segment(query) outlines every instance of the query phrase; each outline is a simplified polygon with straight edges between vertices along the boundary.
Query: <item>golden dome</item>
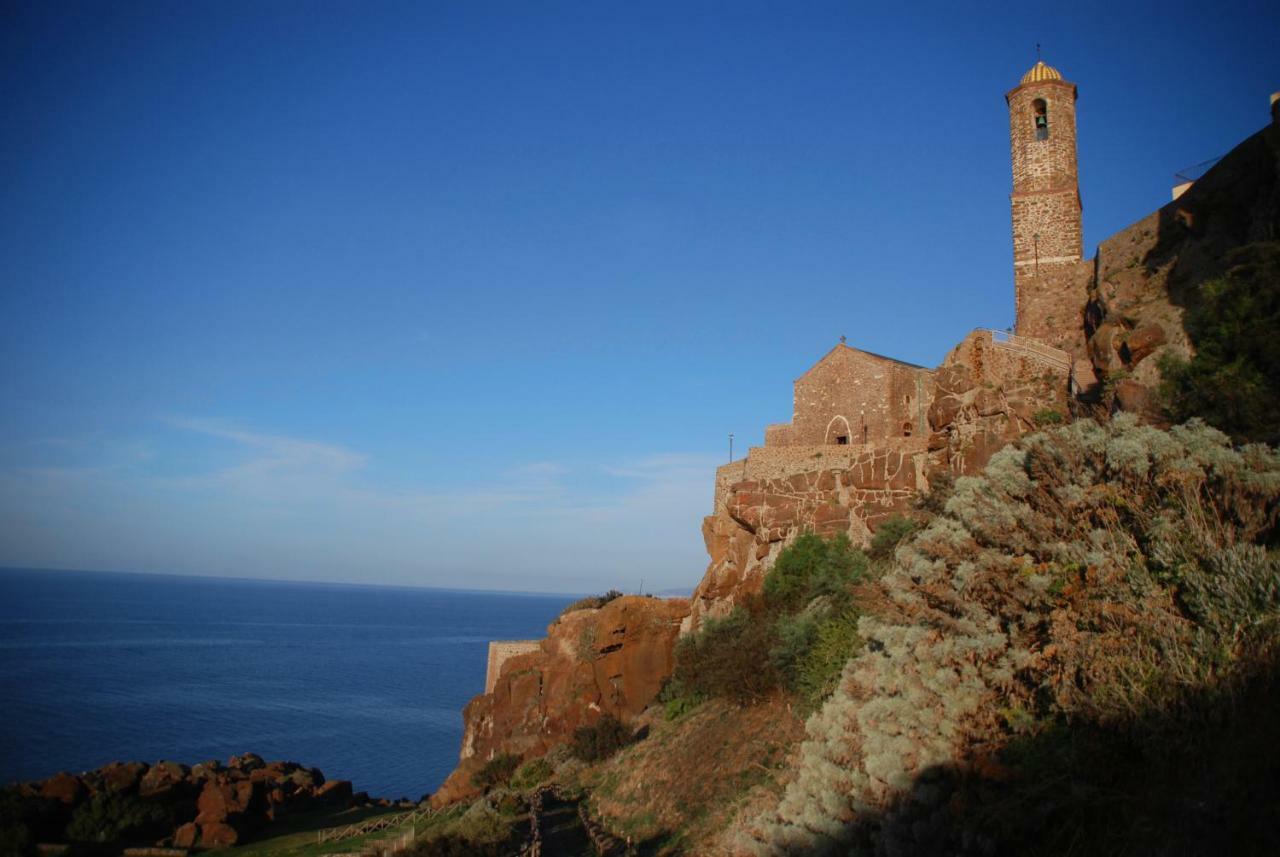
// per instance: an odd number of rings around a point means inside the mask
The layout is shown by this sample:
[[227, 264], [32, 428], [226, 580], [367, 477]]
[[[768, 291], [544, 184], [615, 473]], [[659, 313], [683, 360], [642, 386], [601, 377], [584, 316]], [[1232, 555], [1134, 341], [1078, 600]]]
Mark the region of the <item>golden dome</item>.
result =
[[1040, 82], [1050, 80], [1063, 80], [1062, 75], [1054, 68], [1046, 64], [1042, 61], [1038, 61], [1021, 79], [1021, 85]]

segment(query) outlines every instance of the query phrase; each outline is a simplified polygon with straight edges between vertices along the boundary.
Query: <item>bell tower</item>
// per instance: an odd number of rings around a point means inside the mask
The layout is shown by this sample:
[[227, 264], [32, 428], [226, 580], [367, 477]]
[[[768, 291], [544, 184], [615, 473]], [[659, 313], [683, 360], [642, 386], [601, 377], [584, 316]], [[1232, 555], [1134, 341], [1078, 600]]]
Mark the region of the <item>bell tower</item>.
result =
[[1039, 60], [1006, 96], [1009, 112], [1013, 183], [1011, 196], [1015, 297], [1015, 331], [1020, 335], [1030, 336], [1074, 352], [1081, 339], [1083, 296], [1080, 276], [1082, 251], [1081, 204], [1078, 178], [1075, 105], [1078, 90], [1056, 70]]

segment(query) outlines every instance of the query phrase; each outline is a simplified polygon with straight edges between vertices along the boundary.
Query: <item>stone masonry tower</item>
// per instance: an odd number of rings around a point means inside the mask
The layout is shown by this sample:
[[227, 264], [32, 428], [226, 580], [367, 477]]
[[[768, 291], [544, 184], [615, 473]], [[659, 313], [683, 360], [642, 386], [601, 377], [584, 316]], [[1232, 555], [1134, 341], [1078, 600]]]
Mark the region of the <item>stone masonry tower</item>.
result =
[[1083, 346], [1081, 315], [1085, 300], [1085, 284], [1081, 265], [1082, 249], [1081, 207], [1078, 179], [1075, 104], [1078, 90], [1055, 69], [1039, 61], [1005, 97], [1009, 108], [1013, 182], [1011, 198], [1015, 289], [1016, 331], [1078, 354]]

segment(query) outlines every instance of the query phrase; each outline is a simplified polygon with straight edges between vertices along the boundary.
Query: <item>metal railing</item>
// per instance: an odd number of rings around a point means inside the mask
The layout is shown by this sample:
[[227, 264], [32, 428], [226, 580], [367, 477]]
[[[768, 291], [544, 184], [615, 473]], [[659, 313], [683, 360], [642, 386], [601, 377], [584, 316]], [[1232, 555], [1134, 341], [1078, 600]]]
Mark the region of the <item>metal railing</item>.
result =
[[1032, 338], [1020, 336], [1003, 330], [983, 329], [990, 334], [993, 345], [1029, 356], [1067, 372], [1071, 372], [1072, 360], [1067, 352]]
[[1199, 179], [1211, 168], [1221, 160], [1224, 156], [1218, 156], [1191, 166], [1185, 167], [1173, 174], [1175, 179], [1180, 183], [1187, 182], [1193, 182]]

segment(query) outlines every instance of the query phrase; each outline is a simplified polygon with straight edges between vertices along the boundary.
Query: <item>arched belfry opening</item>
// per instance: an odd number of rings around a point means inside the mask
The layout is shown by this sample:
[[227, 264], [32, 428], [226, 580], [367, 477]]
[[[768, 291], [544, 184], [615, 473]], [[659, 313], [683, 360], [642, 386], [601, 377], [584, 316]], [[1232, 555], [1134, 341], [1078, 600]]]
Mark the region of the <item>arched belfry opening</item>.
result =
[[845, 417], [838, 415], [829, 420], [824, 443], [828, 445], [847, 445], [853, 442], [852, 433], [849, 422]]
[[1032, 102], [1035, 136], [1037, 140], [1047, 140], [1049, 135], [1049, 130], [1046, 99], [1041, 98], [1037, 98]]

